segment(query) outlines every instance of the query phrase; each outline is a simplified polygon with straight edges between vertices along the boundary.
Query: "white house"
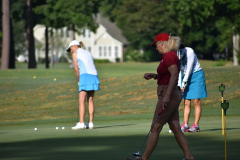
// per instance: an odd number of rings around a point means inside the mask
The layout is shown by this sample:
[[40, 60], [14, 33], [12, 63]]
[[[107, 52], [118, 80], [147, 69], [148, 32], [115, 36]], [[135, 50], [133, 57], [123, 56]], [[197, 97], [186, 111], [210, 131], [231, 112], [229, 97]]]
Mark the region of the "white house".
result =
[[[127, 44], [127, 40], [122, 34], [121, 30], [113, 23], [106, 18], [104, 18], [98, 15], [96, 21], [99, 25], [95, 33], [86, 28], [81, 30], [85, 30], [84, 34], [79, 35], [76, 31], [75, 35], [75, 39], [81, 41], [85, 44], [85, 49], [92, 53], [94, 59], [107, 59], [111, 62], [116, 62], [116, 58], [123, 62], [123, 54]], [[49, 56], [51, 53], [51, 49], [53, 48], [53, 55], [56, 57], [66, 56], [66, 49], [71, 40], [70, 37], [70, 31], [65, 27], [57, 30], [53, 29], [53, 38], [54, 36], [53, 47], [49, 45]], [[35, 51], [37, 58], [45, 58], [45, 25], [36, 25], [34, 28], [35, 46], [36, 50]], [[51, 45], [51, 40], [49, 35], [49, 43]]]

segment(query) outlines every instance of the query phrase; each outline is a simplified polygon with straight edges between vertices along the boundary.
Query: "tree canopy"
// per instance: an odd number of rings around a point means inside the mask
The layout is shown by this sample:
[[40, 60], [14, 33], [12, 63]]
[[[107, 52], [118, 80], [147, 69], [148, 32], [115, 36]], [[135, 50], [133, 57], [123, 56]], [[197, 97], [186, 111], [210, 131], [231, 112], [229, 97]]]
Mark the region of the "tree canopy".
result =
[[[44, 24], [46, 27], [55, 28], [69, 27], [71, 31], [76, 29], [70, 27], [74, 25], [79, 29], [86, 27], [95, 32], [98, 26], [94, 19], [94, 15], [100, 13], [108, 17], [112, 21], [116, 22], [123, 32], [124, 36], [128, 39], [129, 45], [125, 55], [126, 60], [143, 61], [155, 61], [160, 59], [159, 55], [150, 45], [158, 33], [166, 32], [172, 35], [176, 35], [180, 37], [185, 45], [193, 48], [198, 56], [209, 59], [213, 59], [213, 53], [224, 54], [226, 49], [230, 52], [229, 57], [238, 58], [240, 61], [239, 50], [240, 16], [240, 0], [186, 0], [182, 1], [174, 0], [90, 0], [67, 0], [32, 0], [33, 14], [33, 25], [38, 24]], [[13, 20], [14, 32], [15, 48], [17, 55], [26, 49], [26, 34], [24, 33], [26, 24], [26, 16], [25, 11], [26, 7], [25, 0], [11, 0], [11, 7], [10, 16]]]
[[185, 45], [194, 48], [197, 54], [204, 58], [212, 59], [214, 53], [222, 53], [226, 47], [231, 51], [233, 50], [232, 41], [232, 33], [233, 31], [239, 35], [240, 7], [240, 0], [193, 0], [195, 1], [189, 0], [182, 1], [174, 0], [118, 0], [112, 1], [110, 0], [104, 0], [105, 6], [105, 10], [101, 11], [116, 21], [118, 25], [123, 31], [124, 35], [127, 37], [132, 49], [134, 48], [137, 50], [144, 49], [144, 60], [149, 61], [156, 60], [156, 57], [152, 57], [150, 53], [149, 45], [154, 39], [156, 34], [163, 32], [171, 33], [174, 35], [180, 36]]
[[36, 13], [42, 16], [42, 17], [39, 22], [47, 26], [48, 27], [59, 28], [68, 26], [68, 28], [70, 24], [73, 24], [80, 28], [86, 27], [94, 31], [95, 31], [98, 25], [95, 23], [94, 18], [94, 14], [98, 14], [98, 5], [99, 5], [98, 1], [94, 0], [81, 0], [76, 2], [75, 0], [67, 0], [69, 1], [63, 0], [46, 0], [46, 3], [35, 7], [35, 9], [34, 9]]

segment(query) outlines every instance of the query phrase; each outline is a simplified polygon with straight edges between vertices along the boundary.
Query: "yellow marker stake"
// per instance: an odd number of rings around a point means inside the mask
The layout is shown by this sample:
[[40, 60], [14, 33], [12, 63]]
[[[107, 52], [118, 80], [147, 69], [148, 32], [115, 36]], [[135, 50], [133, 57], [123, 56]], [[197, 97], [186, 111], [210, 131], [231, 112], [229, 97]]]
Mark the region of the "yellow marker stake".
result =
[[221, 106], [224, 111], [224, 122], [225, 120], [224, 124], [224, 128], [225, 142], [225, 160], [227, 160], [227, 153], [226, 138], [226, 112], [229, 107], [229, 102], [227, 100], [223, 100], [223, 103], [222, 101]]
[[[224, 135], [224, 110], [222, 108], [222, 135]], [[222, 104], [223, 102], [223, 96], [222, 98]]]
[[[222, 98], [222, 104], [223, 102], [223, 93], [225, 90], [225, 85], [223, 84], [222, 83], [219, 87], [219, 91], [221, 92]], [[224, 135], [224, 114], [223, 116], [224, 112], [222, 108], [222, 135]]]
[[226, 140], [226, 114], [225, 117], [225, 134], [224, 132], [225, 136], [225, 160], [227, 160], [227, 153]]

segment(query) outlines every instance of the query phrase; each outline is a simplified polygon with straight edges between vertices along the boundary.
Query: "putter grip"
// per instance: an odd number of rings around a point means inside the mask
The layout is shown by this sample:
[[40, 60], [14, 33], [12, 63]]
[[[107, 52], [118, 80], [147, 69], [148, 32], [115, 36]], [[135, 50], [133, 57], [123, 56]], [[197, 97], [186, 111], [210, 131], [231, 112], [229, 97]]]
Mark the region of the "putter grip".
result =
[[159, 116], [163, 111], [163, 107], [162, 107], [158, 114]]

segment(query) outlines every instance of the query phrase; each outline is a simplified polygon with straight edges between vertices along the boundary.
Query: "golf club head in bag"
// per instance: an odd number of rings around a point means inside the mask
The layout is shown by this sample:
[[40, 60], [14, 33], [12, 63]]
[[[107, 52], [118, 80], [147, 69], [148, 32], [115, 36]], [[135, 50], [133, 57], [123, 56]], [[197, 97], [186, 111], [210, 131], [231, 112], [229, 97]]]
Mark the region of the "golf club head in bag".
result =
[[153, 123], [149, 132], [142, 145], [138, 152], [133, 153], [134, 159], [132, 160], [136, 160], [141, 159], [141, 153], [140, 152], [148, 137], [151, 131], [159, 116], [162, 114], [163, 110], [164, 107], [162, 107], [157, 116]]

